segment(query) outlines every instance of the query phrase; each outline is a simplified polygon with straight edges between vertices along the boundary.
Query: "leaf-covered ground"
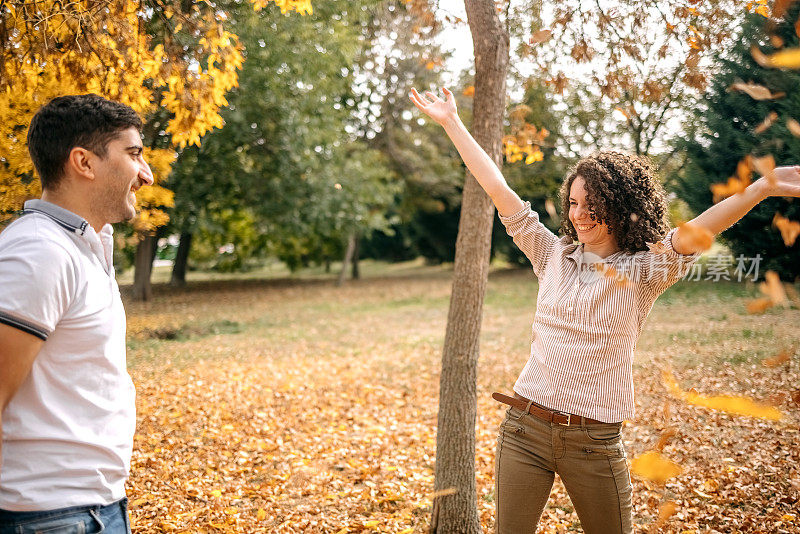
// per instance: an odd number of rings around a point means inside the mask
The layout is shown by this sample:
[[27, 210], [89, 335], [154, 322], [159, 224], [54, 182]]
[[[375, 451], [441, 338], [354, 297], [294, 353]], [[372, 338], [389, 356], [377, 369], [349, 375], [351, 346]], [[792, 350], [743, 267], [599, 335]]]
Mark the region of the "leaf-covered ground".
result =
[[[128, 492], [134, 533], [177, 532], [425, 532], [431, 508], [439, 364], [452, 274], [444, 269], [406, 266], [339, 288], [326, 280], [204, 282], [179, 291], [157, 286], [153, 303], [129, 303], [129, 364], [138, 390], [138, 425]], [[654, 448], [666, 428], [675, 431], [662, 453], [682, 467], [682, 474], [662, 487], [634, 478], [635, 532], [650, 532], [663, 502], [673, 501], [678, 506], [659, 531], [672, 533], [709, 532], [800, 532], [800, 407], [791, 398], [800, 387], [800, 353], [772, 368], [762, 362], [783, 350], [800, 347], [800, 310], [773, 308], [761, 315], [747, 315], [745, 305], [759, 290], [743, 283], [685, 283], [673, 287], [657, 302], [637, 348], [635, 371], [638, 413], [623, 431], [629, 459]], [[496, 433], [504, 408], [490, 399], [492, 390], [509, 392], [526, 359], [537, 286], [529, 271], [498, 271], [491, 275], [484, 316], [479, 377], [479, 417], [477, 427], [477, 471], [480, 514], [487, 533], [493, 530], [493, 467]], [[662, 383], [662, 369], [670, 366], [682, 388], [705, 394], [733, 393], [777, 406], [787, 415], [780, 423], [715, 413], [672, 399]], [[579, 521], [558, 479], [540, 527], [541, 532], [580, 532]]]

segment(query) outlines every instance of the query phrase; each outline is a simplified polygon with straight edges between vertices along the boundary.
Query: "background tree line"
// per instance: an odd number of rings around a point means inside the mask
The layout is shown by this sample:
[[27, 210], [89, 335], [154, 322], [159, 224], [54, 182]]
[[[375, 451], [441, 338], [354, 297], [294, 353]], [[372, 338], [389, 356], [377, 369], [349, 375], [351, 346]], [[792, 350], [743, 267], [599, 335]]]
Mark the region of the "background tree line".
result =
[[[188, 266], [228, 270], [247, 269], [268, 258], [278, 258], [293, 269], [313, 264], [349, 263], [357, 276], [359, 257], [398, 261], [421, 256], [432, 262], [453, 261], [461, 198], [462, 167], [456, 153], [436, 126], [421, 120], [406, 97], [410, 87], [433, 88], [443, 85], [446, 56], [437, 38], [444, 24], [460, 24], [426, 1], [362, 0], [351, 2], [284, 3], [216, 2], [211, 11], [187, 2], [154, 7], [141, 33], [149, 38], [153, 57], [175, 62], [182, 49], [184, 66], [138, 82], [152, 90], [145, 136], [164, 187], [140, 196], [144, 214], [135, 226], [120, 227], [119, 267], [136, 266], [136, 295], [148, 298], [150, 272], [159, 237], [179, 236], [179, 243], [160, 253], [174, 259], [173, 284], [184, 284]], [[796, 161], [797, 140], [784, 119], [798, 115], [795, 71], [766, 68], [753, 61], [749, 47], [756, 42], [768, 53], [776, 47], [767, 40], [766, 24], [773, 24], [757, 2], [747, 10], [723, 3], [711, 5], [620, 1], [614, 8], [553, 5], [523, 0], [503, 2], [500, 15], [511, 42], [506, 125], [509, 134], [521, 123], [548, 131], [538, 146], [542, 160], [531, 163], [506, 159], [504, 171], [511, 185], [541, 213], [550, 229], [558, 230], [557, 193], [560, 180], [577, 158], [597, 149], [614, 148], [649, 155], [661, 166], [666, 186], [676, 195], [675, 218], [702, 210], [713, 202], [709, 185], [725, 181], [745, 155], [773, 153], [778, 165]], [[722, 236], [734, 254], [765, 257], [766, 265], [790, 280], [800, 274], [797, 245], [788, 248], [773, 224], [775, 211], [796, 222], [798, 206], [777, 200], [764, 204]], [[11, 127], [0, 163], [6, 170], [1, 209], [12, 213], [24, 198], [35, 194], [32, 172], [19, 152], [20, 127]], [[54, 79], [24, 104], [6, 99], [1, 107], [8, 125], [20, 124], [35, 105], [60, 87]], [[207, 77], [191, 85], [196, 105], [215, 101], [217, 116], [190, 105], [179, 111], [171, 102], [193, 102], [192, 98], [175, 98], [181, 74], [191, 80], [195, 71]], [[455, 88], [464, 119], [470, 121], [475, 70], [460, 73]], [[737, 82], [761, 83], [785, 94], [780, 100], [757, 100], [728, 88]], [[492, 252], [524, 266], [525, 261], [495, 221]], [[36, 22], [23, 1], [2, 6], [5, 28]], [[787, 22], [777, 31], [787, 48], [797, 45], [793, 8], [783, 17]], [[4, 52], [5, 84], [15, 72], [12, 38], [6, 37]], [[761, 134], [753, 131], [771, 111], [783, 118]], [[73, 90], [104, 90], [104, 85], [85, 84]], [[133, 103], [133, 89], [125, 89], [117, 96]], [[196, 112], [198, 127], [186, 126]], [[178, 123], [188, 127], [176, 140]], [[215, 69], [196, 69], [210, 60]], [[97, 31], [98, 42], [110, 37]]]

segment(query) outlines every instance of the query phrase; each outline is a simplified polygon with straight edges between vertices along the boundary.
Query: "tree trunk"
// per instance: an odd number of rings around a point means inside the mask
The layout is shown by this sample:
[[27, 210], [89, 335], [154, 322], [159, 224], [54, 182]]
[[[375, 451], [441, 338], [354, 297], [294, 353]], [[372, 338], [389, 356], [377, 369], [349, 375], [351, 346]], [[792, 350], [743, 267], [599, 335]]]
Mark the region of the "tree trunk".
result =
[[[477, 499], [475, 473], [475, 430], [477, 407], [477, 367], [482, 309], [488, 276], [492, 223], [494, 207], [472, 175], [467, 173], [463, 192], [454, 266], [454, 277], [442, 361], [440, 388], [434, 490], [442, 493], [434, 501], [430, 533], [478, 533], [482, 532], [476, 503]], [[506, 99], [506, 80], [509, 57], [509, 40], [497, 13], [494, 2], [490, 0], [464, 0], [474, 45], [476, 68], [472, 131], [473, 136], [499, 166], [502, 162], [502, 130]]]
[[342, 286], [345, 281], [348, 269], [354, 253], [356, 245], [356, 236], [355, 231], [349, 235], [346, 249], [343, 260], [341, 272], [340, 272], [337, 283], [338, 286]]
[[181, 232], [179, 244], [173, 266], [170, 284], [176, 287], [184, 287], [186, 284], [186, 275], [188, 260], [193, 234], [188, 231]]
[[352, 257], [352, 279], [356, 280], [360, 279], [359, 257], [360, 251], [360, 233], [356, 232], [354, 236], [354, 249]]
[[134, 263], [135, 267], [133, 290], [133, 299], [139, 301], [144, 301], [149, 300], [152, 296], [151, 277], [153, 261], [156, 253], [158, 238], [154, 235], [147, 235], [142, 238], [137, 247]]

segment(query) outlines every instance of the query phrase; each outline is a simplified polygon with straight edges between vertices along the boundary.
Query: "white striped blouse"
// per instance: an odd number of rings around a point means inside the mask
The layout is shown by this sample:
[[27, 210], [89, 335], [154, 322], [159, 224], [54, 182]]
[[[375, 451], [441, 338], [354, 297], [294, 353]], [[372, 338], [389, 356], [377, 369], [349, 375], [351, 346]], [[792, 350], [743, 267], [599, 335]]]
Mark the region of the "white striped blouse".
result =
[[559, 238], [539, 222], [539, 217], [527, 201], [524, 208], [512, 216], [500, 218], [514, 242], [527, 256], [539, 281], [539, 288], [533, 324], [530, 356], [514, 387], [516, 393], [552, 409], [583, 416], [606, 422], [617, 422], [632, 418], [635, 412], [632, 367], [635, 348], [644, 323], [657, 297], [684, 275], [701, 254], [681, 255], [670, 244], [674, 229], [649, 250], [635, 253], [617, 252], [603, 259], [590, 253], [584, 253], [582, 244], [575, 244], [569, 236]]

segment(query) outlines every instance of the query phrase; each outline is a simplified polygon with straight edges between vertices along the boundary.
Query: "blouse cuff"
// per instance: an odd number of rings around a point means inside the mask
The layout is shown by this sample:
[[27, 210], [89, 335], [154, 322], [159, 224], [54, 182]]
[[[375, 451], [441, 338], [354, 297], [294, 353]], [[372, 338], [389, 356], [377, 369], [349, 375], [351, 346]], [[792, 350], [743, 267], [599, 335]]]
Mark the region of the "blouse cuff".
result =
[[696, 252], [688, 254], [682, 254], [676, 251], [673, 244], [672, 240], [677, 228], [673, 228], [662, 241], [665, 246], [665, 253], [672, 257], [680, 259], [684, 261], [689, 260], [694, 260], [698, 258], [702, 255], [702, 252]]
[[531, 203], [525, 200], [523, 208], [514, 214], [510, 216], [505, 216], [498, 214], [501, 221], [505, 226], [512, 224], [517, 223], [521, 221], [526, 218], [531, 211]]

